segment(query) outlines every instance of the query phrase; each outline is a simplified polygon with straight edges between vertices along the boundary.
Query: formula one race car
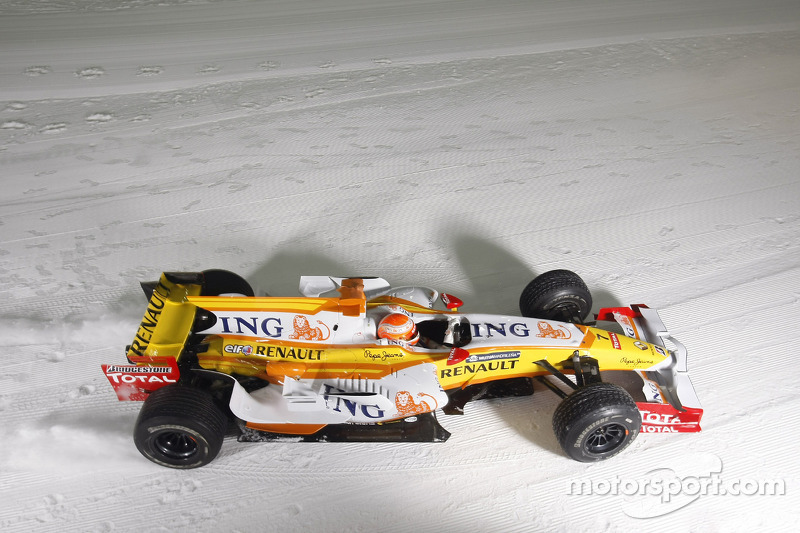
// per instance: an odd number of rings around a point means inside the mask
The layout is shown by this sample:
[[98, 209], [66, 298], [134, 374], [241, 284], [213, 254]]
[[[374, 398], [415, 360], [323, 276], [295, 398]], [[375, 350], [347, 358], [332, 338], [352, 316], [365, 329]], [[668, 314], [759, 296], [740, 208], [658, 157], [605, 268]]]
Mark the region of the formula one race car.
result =
[[[643, 305], [600, 309], [596, 320], [618, 322], [617, 333], [586, 322], [593, 300], [584, 282], [571, 271], [557, 270], [538, 275], [523, 291], [520, 300], [521, 317], [459, 313], [460, 299], [422, 287], [393, 288], [382, 278], [300, 277], [300, 297], [256, 297], [245, 279], [222, 269], [197, 273], [163, 273], [158, 282], [141, 284], [150, 301], [132, 344], [127, 349], [128, 365], [102, 365], [120, 400], [144, 401], [134, 432], [134, 442], [143, 455], [157, 464], [177, 468], [195, 468], [209, 463], [218, 454], [231, 421], [237, 422], [242, 442], [290, 438], [306, 441], [445, 441], [450, 435], [436, 419], [436, 413], [460, 414], [470, 400], [532, 394], [534, 379], [563, 398], [553, 415], [553, 428], [564, 453], [580, 462], [598, 461], [620, 453], [642, 432], [698, 432], [702, 410], [687, 372], [685, 348], [668, 334], [657, 312]], [[621, 374], [634, 384], [631, 392], [605, 378]]]

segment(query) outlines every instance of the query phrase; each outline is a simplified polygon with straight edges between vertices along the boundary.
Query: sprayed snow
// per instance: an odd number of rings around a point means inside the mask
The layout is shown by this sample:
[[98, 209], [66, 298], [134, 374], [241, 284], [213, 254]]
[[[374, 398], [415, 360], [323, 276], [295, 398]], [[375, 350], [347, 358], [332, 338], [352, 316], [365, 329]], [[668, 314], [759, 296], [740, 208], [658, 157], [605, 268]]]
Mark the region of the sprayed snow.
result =
[[[798, 517], [797, 395], [790, 364], [800, 285], [800, 8], [795, 0], [591, 1], [438, 1], [252, 2], [233, 0], [0, 0], [0, 206], [0, 528], [4, 531], [216, 531], [224, 530], [419, 531], [775, 530], [794, 526]], [[119, 402], [99, 370], [100, 363], [121, 362], [145, 305], [137, 284], [167, 270], [226, 268], [243, 274], [264, 294], [297, 294], [298, 274], [379, 275], [398, 285], [425, 284], [463, 297], [470, 312], [515, 313], [519, 291], [532, 276], [555, 267], [579, 271], [594, 292], [596, 306], [644, 302], [661, 310], [665, 322], [689, 350], [691, 374], [706, 413], [700, 435], [642, 435], [624, 456], [592, 466], [574, 463], [560, 453], [549, 423], [557, 398], [549, 393], [469, 404], [464, 417], [439, 417], [453, 436], [444, 444], [243, 444], [229, 437], [216, 461], [199, 471], [179, 472], [157, 467], [137, 454], [130, 435], [139, 405]], [[777, 494], [692, 493], [693, 481], [716, 480], [726, 485], [781, 481], [785, 490]], [[676, 496], [611, 493], [614, 480], [629, 490], [658, 477], [684, 486]], [[576, 483], [588, 483], [594, 492], [576, 493]]]

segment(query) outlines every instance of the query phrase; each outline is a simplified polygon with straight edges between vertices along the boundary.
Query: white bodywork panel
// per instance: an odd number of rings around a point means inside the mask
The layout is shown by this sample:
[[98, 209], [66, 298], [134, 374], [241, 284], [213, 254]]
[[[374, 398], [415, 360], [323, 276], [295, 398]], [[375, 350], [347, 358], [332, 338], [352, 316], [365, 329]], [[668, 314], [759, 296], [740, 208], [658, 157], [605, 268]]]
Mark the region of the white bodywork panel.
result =
[[657, 310], [642, 306], [636, 306], [636, 310], [641, 314], [640, 318], [631, 317], [618, 313], [613, 313], [615, 319], [622, 327], [626, 335], [656, 345], [658, 350], [662, 347], [666, 348], [665, 352], [669, 357], [656, 365], [645, 370], [636, 370], [644, 382], [643, 391], [648, 402], [661, 402], [666, 401], [676, 407], [687, 407], [700, 409], [701, 405], [695, 391], [694, 387], [688, 374], [687, 351], [684, 345], [672, 337], [660, 317]]
[[436, 376], [436, 366], [431, 363], [423, 363], [374, 380], [361, 378], [312, 380], [286, 378], [282, 387], [271, 385], [248, 394], [240, 384], [235, 383], [230, 403], [231, 410], [235, 416], [248, 422], [262, 424], [310, 424], [373, 423], [407, 417], [433, 411], [446, 405], [448, 398], [440, 386]]
[[[302, 294], [307, 297], [338, 297], [337, 289], [341, 287], [343, 281], [354, 278], [350, 278], [327, 276], [301, 276], [299, 289]], [[391, 288], [389, 282], [382, 278], [355, 278], [361, 280], [364, 286], [363, 290], [367, 300], [386, 294]]]

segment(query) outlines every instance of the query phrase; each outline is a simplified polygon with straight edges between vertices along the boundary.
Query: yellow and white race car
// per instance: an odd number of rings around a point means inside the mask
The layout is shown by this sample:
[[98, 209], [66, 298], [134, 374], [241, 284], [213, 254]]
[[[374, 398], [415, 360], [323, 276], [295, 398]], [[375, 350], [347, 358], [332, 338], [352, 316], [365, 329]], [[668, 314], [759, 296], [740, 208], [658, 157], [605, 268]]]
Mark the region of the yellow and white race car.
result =
[[195, 273], [163, 273], [158, 282], [141, 284], [150, 301], [127, 353], [128, 365], [103, 365], [104, 372], [120, 400], [144, 401], [134, 432], [134, 442], [142, 454], [155, 463], [174, 468], [196, 468], [212, 461], [221, 448], [230, 421], [237, 421], [241, 441], [257, 441], [288, 437], [308, 441], [445, 441], [450, 435], [436, 419], [436, 413], [462, 414], [466, 402], [479, 399], [532, 394], [535, 380], [562, 397], [553, 417], [554, 432], [567, 456], [586, 462], [610, 458], [625, 449], [640, 432], [699, 432], [702, 410], [687, 372], [685, 347], [668, 334], [657, 312], [642, 305], [600, 309], [596, 320], [618, 323], [613, 332], [586, 322], [593, 302], [585, 283], [573, 272], [558, 269], [538, 276], [525, 287], [520, 298], [521, 316], [461, 313], [459, 298], [422, 287], [392, 287], [383, 278], [300, 277], [300, 297], [256, 297], [246, 280], [224, 269]]

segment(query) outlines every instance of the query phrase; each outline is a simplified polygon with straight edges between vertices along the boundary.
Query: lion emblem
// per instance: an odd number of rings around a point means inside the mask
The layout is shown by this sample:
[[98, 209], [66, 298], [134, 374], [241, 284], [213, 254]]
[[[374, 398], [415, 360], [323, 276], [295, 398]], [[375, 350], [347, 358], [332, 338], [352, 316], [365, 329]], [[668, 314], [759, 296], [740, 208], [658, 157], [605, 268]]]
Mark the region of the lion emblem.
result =
[[438, 406], [436, 400], [432, 397], [424, 393], [420, 393], [416, 396], [421, 397], [426, 396], [431, 399], [431, 403], [423, 399], [419, 403], [415, 403], [411, 393], [405, 390], [397, 392], [395, 399], [395, 403], [399, 416], [404, 417], [411, 416], [432, 411]]
[[558, 339], [568, 339], [571, 337], [571, 333], [567, 329], [562, 326], [557, 326], [557, 329], [547, 322], [539, 322], [538, 325], [539, 332], [538, 337]]
[[290, 339], [295, 339], [313, 341], [322, 341], [327, 340], [330, 336], [330, 329], [323, 323], [319, 321], [317, 323], [319, 327], [312, 327], [307, 318], [301, 315], [296, 315], [293, 320], [293, 324], [294, 330], [289, 336]]

